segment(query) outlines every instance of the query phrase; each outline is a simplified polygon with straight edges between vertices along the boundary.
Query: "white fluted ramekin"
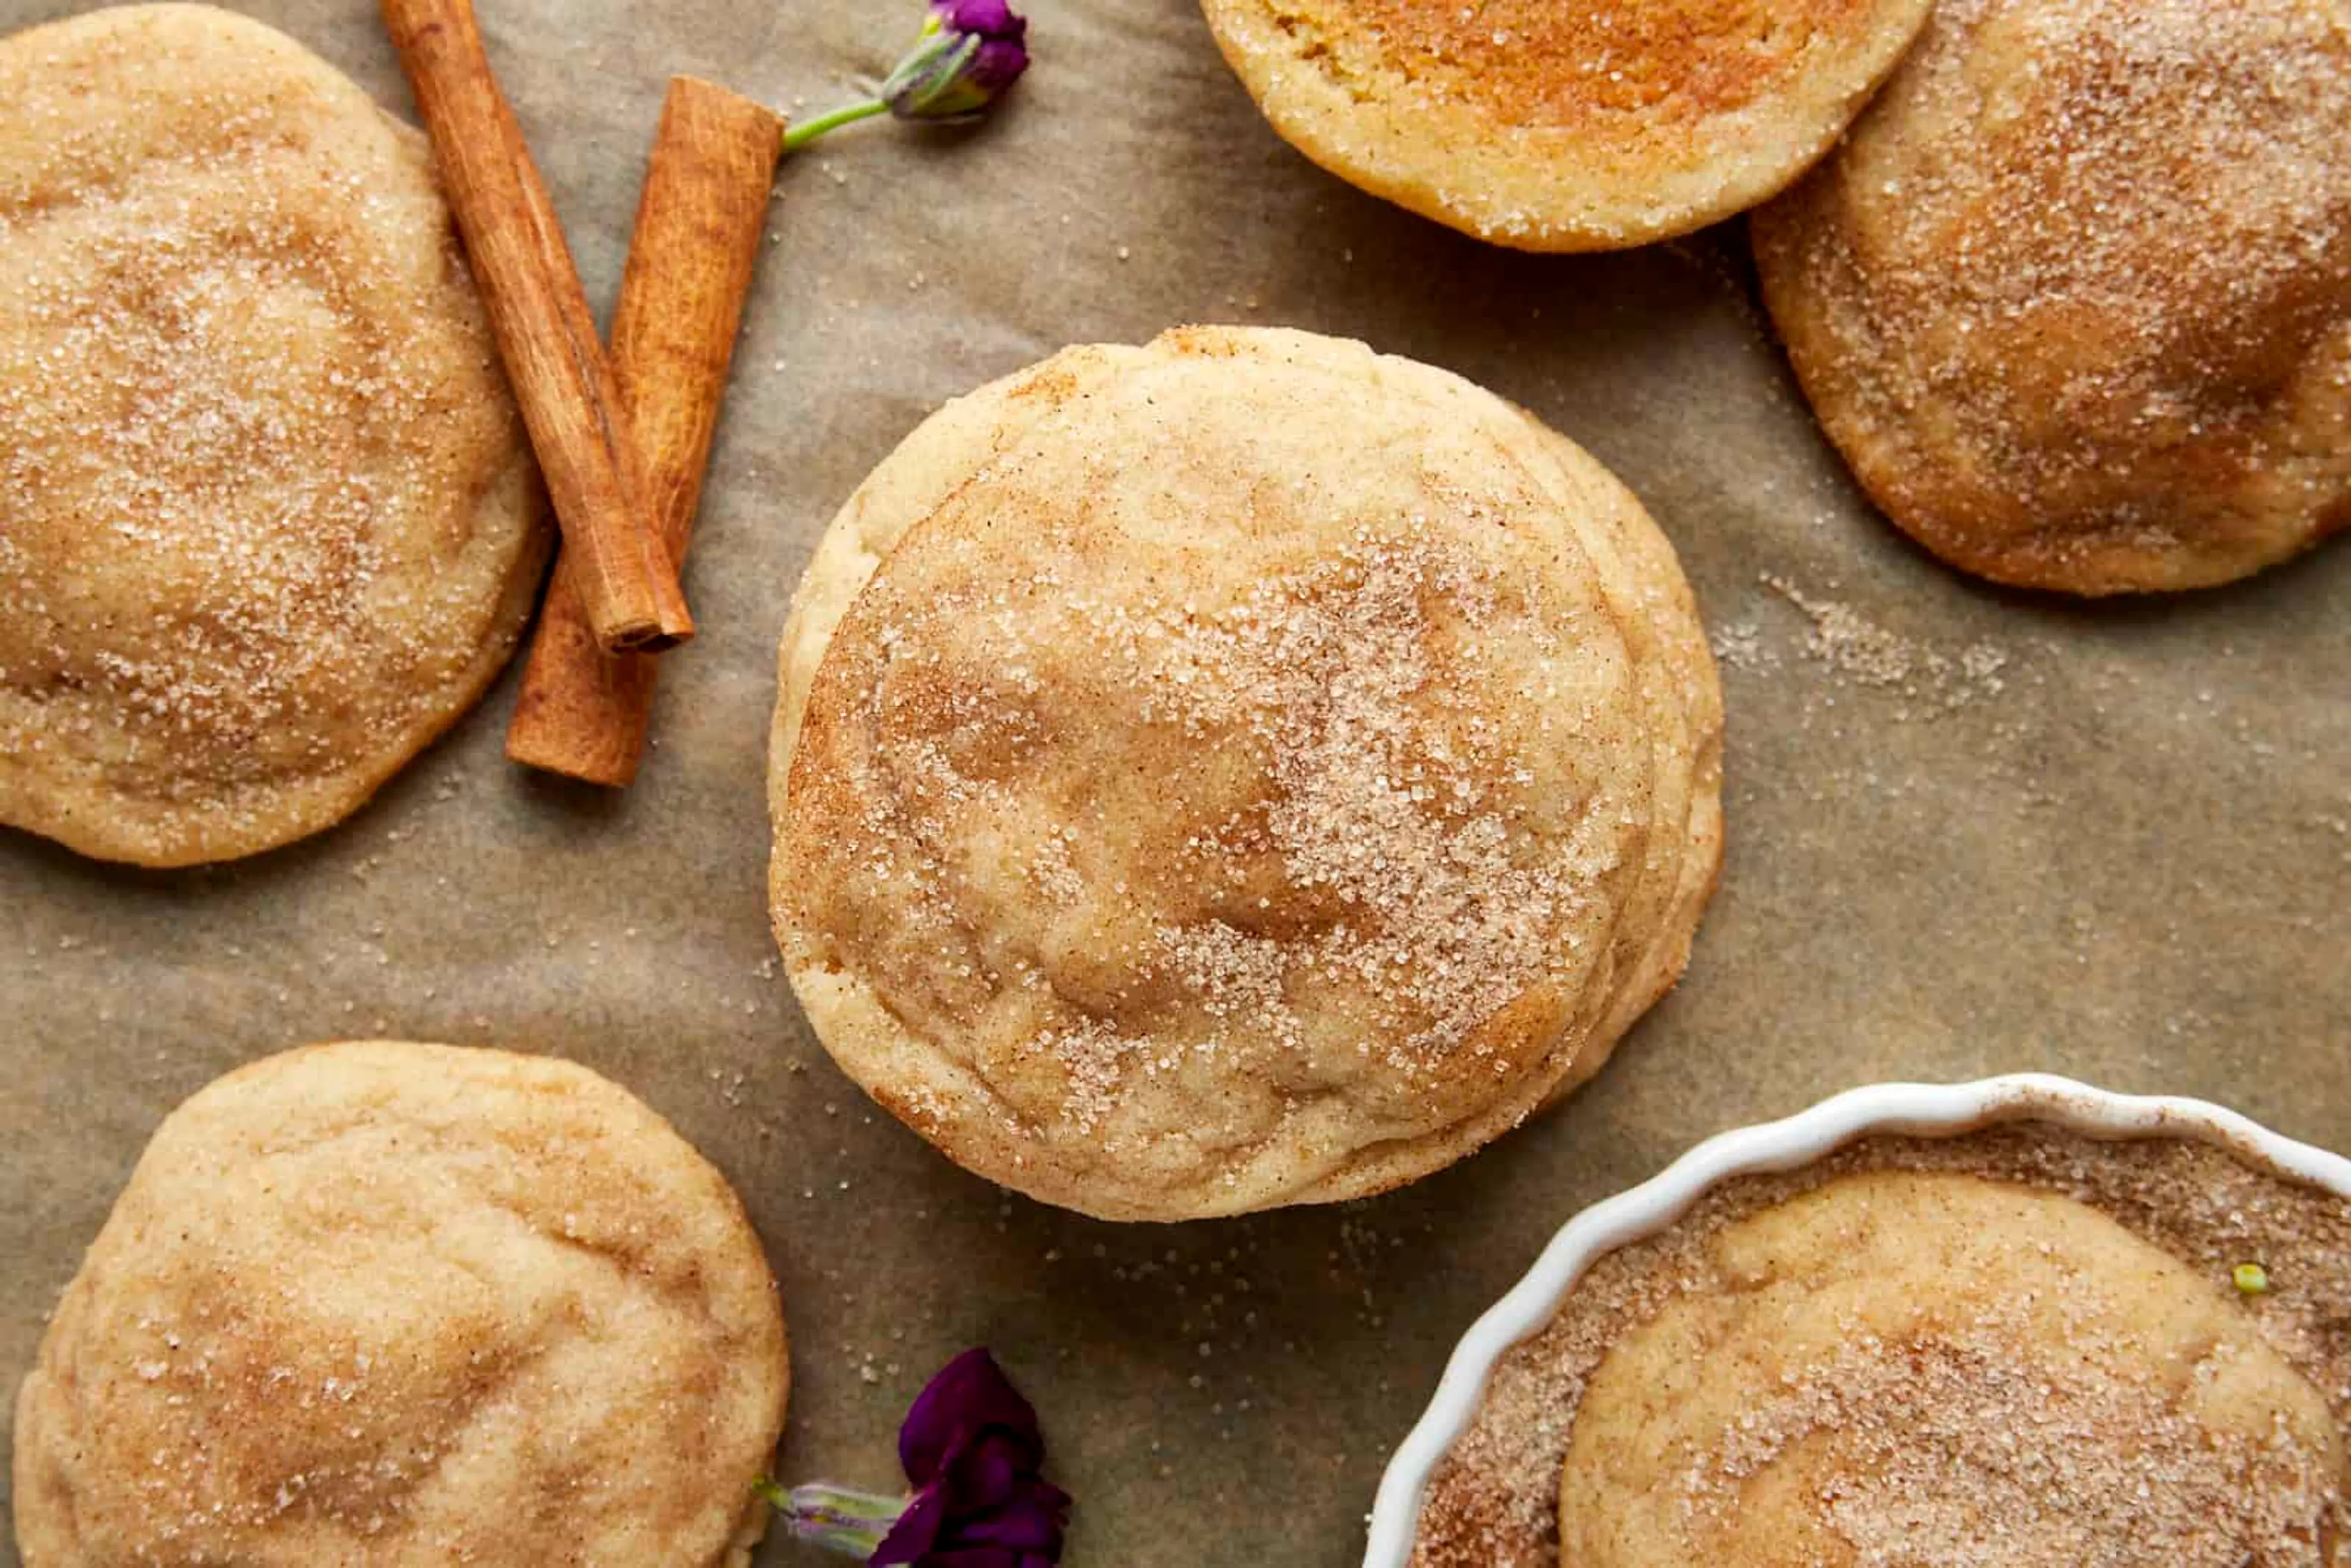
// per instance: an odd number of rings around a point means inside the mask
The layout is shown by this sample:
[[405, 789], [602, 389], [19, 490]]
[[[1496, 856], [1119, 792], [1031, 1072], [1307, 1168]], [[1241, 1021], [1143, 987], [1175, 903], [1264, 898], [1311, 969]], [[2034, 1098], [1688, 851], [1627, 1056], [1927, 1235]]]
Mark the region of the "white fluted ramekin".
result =
[[1473, 1420], [1496, 1363], [1508, 1350], [1547, 1326], [1592, 1263], [1609, 1251], [1660, 1232], [1686, 1214], [1702, 1196], [1729, 1178], [1806, 1166], [1862, 1137], [1876, 1135], [1954, 1136], [2004, 1122], [2039, 1121], [2098, 1138], [2188, 1137], [2221, 1146], [2351, 1199], [2351, 1160], [2278, 1135], [2231, 1111], [2193, 1099], [2123, 1096], [2054, 1076], [2022, 1073], [1959, 1085], [1880, 1084], [1847, 1092], [1788, 1119], [1722, 1134], [1693, 1148], [1656, 1177], [1579, 1213], [1557, 1234], [1521, 1281], [1475, 1323], [1455, 1350], [1434, 1399], [1385, 1469], [1372, 1518], [1364, 1568], [1407, 1568], [1430, 1476]]

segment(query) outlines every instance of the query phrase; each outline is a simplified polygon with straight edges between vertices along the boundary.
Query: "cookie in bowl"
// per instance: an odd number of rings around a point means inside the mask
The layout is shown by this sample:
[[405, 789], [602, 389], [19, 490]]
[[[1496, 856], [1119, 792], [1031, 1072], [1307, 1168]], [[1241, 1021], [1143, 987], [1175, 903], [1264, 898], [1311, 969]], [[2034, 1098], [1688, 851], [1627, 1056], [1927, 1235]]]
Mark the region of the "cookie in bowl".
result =
[[421, 1044], [370, 1042], [314, 1047], [258, 1061], [207, 1086], [163, 1121], [58, 1306], [16, 1406], [15, 1525], [26, 1568], [126, 1568], [131, 1564], [429, 1565], [744, 1568], [767, 1521], [751, 1488], [769, 1465], [782, 1421], [788, 1376], [783, 1322], [761, 1246], [726, 1180], [649, 1107], [589, 1070], [549, 1059]]
[[260, 853], [339, 822], [473, 706], [512, 653], [542, 576], [552, 538], [537, 470], [422, 134], [392, 119], [357, 84], [286, 37], [256, 22], [203, 5], [104, 9], [0, 38], [0, 821], [106, 860], [170, 867]]
[[1542, 252], [1614, 250], [1683, 235], [1750, 208], [1782, 190], [1830, 149], [1916, 37], [1934, 0], [1627, 0], [1575, 5], [1553, 0], [1479, 0], [1473, 5], [1417, 0], [1203, 0], [1207, 21], [1227, 58], [1277, 131], [1313, 161], [1358, 187], [1485, 241]]
[[1663, 1230], [1600, 1255], [1567, 1290], [1548, 1323], [1499, 1357], [1474, 1413], [1430, 1478], [1408, 1561], [1416, 1568], [1645, 1568], [1710, 1561], [1769, 1565], [1996, 1563], [2006, 1568], [2119, 1568], [2158, 1561], [2205, 1568], [2333, 1568], [2345, 1560], [2351, 1354], [2338, 1315], [2351, 1276], [2351, 1201], [2179, 1125], [2120, 1142], [2053, 1122], [2021, 1121], [1941, 1138], [1873, 1135], [1788, 1173], [1740, 1175], [1715, 1186]]
[[784, 638], [771, 773], [773, 920], [792, 982], [819, 1036], [848, 1074], [956, 1161], [1002, 1185], [1102, 1218], [1171, 1220], [1366, 1195], [1426, 1176], [1483, 1145], [1596, 1071], [1624, 1031], [1680, 974], [1720, 860], [1720, 696], [1691, 597], [1668, 544], [1627, 490], [1589, 456], [1501, 400], [1441, 371], [1298, 331], [1194, 328], [1142, 347], [1081, 347], [949, 405], [916, 431], [852, 497], [819, 547]]
[[2242, 579], [2351, 525], [2351, 12], [2334, 0], [1943, 0], [1920, 42], [1832, 160], [1751, 222], [1763, 295], [1814, 412], [1869, 495], [1898, 528], [1948, 563], [2001, 583], [2090, 596], [2190, 589]]

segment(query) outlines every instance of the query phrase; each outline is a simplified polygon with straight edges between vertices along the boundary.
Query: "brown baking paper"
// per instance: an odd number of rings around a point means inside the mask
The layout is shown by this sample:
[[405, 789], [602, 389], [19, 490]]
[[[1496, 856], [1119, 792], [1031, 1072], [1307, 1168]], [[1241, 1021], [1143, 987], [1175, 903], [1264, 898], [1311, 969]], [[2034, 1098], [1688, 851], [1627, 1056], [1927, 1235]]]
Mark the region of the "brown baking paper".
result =
[[[1280, 144], [1226, 71], [1189, 0], [1033, 0], [1035, 68], [998, 121], [968, 134], [862, 126], [787, 162], [688, 577], [701, 638], [664, 661], [653, 752], [632, 791], [611, 795], [518, 772], [500, 754], [513, 678], [354, 820], [303, 846], [208, 872], [139, 874], [0, 831], [0, 1376], [14, 1390], [52, 1305], [160, 1116], [218, 1072], [298, 1042], [378, 1034], [553, 1051], [604, 1071], [668, 1114], [741, 1189], [782, 1279], [797, 1382], [780, 1476], [891, 1486], [899, 1416], [927, 1374], [965, 1345], [991, 1344], [1045, 1416], [1055, 1476], [1077, 1495], [1072, 1564], [1341, 1568], [1361, 1558], [1364, 1517], [1386, 1454], [1421, 1411], [1453, 1342], [1577, 1208], [1649, 1176], [1696, 1140], [1869, 1081], [2055, 1069], [2114, 1088], [2210, 1096], [2297, 1137], [2351, 1149], [2351, 542], [2227, 591], [2090, 608], [1990, 591], [1939, 568], [1872, 514], [1815, 431], [1757, 308], [1740, 227], [1610, 258], [1529, 258], [1482, 246], [1351, 191]], [[1455, 370], [1537, 410], [1627, 478], [1680, 548], [1722, 654], [1730, 722], [1728, 869], [1687, 981], [1570, 1105], [1448, 1173], [1374, 1202], [1177, 1228], [1117, 1228], [1051, 1211], [964, 1176], [868, 1103], [815, 1046], [779, 974], [765, 916], [765, 751], [785, 601], [821, 527], [864, 472], [939, 402], [1078, 340], [1138, 340], [1187, 320], [1287, 324], [1352, 336]], [[489, 43], [600, 304], [611, 298], [666, 78], [692, 71], [799, 111], [826, 108], [889, 64], [920, 15], [916, 0], [480, 0]], [[398, 68], [365, 0], [280, 0], [251, 5], [411, 113]], [[80, 8], [49, 0], [0, 0], [0, 31]], [[763, 1564], [821, 1561], [771, 1542]]]

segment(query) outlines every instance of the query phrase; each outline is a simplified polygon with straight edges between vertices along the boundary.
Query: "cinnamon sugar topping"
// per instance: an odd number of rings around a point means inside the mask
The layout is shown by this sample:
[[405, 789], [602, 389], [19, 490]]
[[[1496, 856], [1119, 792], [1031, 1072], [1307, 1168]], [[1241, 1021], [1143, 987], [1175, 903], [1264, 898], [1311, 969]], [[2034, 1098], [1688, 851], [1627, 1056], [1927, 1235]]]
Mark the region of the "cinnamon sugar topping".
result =
[[[1619, 862], [1604, 840], [1586, 850], [1569, 805], [1564, 847], [1535, 834], [1520, 791], [1532, 776], [1507, 758], [1505, 727], [1479, 711], [1471, 690], [1491, 678], [1479, 646], [1496, 625], [1492, 573], [1422, 528], [1403, 542], [1364, 534], [1331, 560], [1257, 584], [1235, 603], [1139, 605], [1096, 597], [1074, 577], [1040, 570], [1010, 599], [933, 601], [921, 627], [894, 625], [879, 634], [893, 664], [880, 691], [885, 731], [922, 737], [899, 749], [901, 790], [865, 824], [892, 876], [949, 922], [952, 880], [936, 860], [906, 864], [883, 846], [938, 841], [946, 817], [1019, 813], [1025, 758], [1058, 736], [1037, 708], [1046, 664], [1082, 647], [1088, 679], [1129, 694], [1142, 722], [1247, 758], [1263, 779], [1222, 818], [1188, 826], [1171, 868], [1206, 891], [1198, 905], [1165, 914], [1120, 949], [1123, 996], [1159, 995], [1161, 1006], [1195, 1018], [1186, 1054], [1307, 1043], [1293, 995], [1336, 986], [1374, 1001], [1352, 1042], [1407, 1078], [1473, 1044], [1480, 1026], [1531, 986], [1578, 965], [1577, 943], [1556, 940], [1562, 921]], [[1127, 1071], [1154, 1075], [1176, 1065], [1096, 1017], [1040, 1040], [1070, 1071], [1069, 1119], [1092, 1130]], [[1054, 903], [1085, 906], [1087, 890], [1072, 859], [1071, 829], [1054, 827], [1029, 853], [1031, 884]], [[958, 617], [977, 634], [949, 664], [928, 633]], [[1531, 688], [1513, 695], [1534, 707], [1560, 694]]]
[[[2089, 1341], [2079, 1363], [2020, 1364], [2014, 1348], [2031, 1326], [2015, 1312], [1995, 1315], [1955, 1337], [1898, 1347], [1865, 1340], [1793, 1379], [1774, 1402], [1746, 1416], [1729, 1445], [1693, 1465], [1682, 1500], [1688, 1513], [1720, 1524], [1738, 1511], [1745, 1484], [1802, 1444], [1834, 1444], [1840, 1467], [1819, 1498], [1821, 1519], [1853, 1551], [1855, 1568], [2131, 1568], [2151, 1562], [2226, 1568], [2324, 1567], [2314, 1526], [2336, 1505], [2339, 1478], [2281, 1428], [2264, 1441], [2220, 1433], [2189, 1416], [2131, 1365], [2145, 1348], [2127, 1340]], [[2245, 1542], [2265, 1543], [2254, 1558], [2244, 1557]]]

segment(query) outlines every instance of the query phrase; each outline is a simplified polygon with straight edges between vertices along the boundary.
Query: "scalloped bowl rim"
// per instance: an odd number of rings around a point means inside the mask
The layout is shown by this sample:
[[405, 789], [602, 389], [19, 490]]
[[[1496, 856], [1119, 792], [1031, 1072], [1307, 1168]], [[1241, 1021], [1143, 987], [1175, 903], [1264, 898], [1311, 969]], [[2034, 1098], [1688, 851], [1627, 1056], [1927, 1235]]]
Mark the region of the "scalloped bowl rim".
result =
[[1548, 1324], [1593, 1261], [1614, 1249], [1658, 1233], [1681, 1218], [1708, 1191], [1732, 1177], [1792, 1169], [1869, 1135], [1955, 1136], [2007, 1121], [2043, 1121], [2103, 1140], [2181, 1135], [2217, 1145], [2351, 1200], [2351, 1159], [2283, 1137], [2222, 1106], [2184, 1097], [2122, 1095], [2057, 1076], [2026, 1072], [1958, 1084], [1881, 1083], [1845, 1092], [1788, 1118], [1719, 1134], [1693, 1147], [1657, 1176], [1579, 1212], [1554, 1235], [1526, 1276], [1477, 1321], [1457, 1346], [1427, 1408], [1384, 1471], [1371, 1520], [1364, 1568], [1408, 1568], [1427, 1482], [1476, 1415], [1493, 1368], [1505, 1353]]

